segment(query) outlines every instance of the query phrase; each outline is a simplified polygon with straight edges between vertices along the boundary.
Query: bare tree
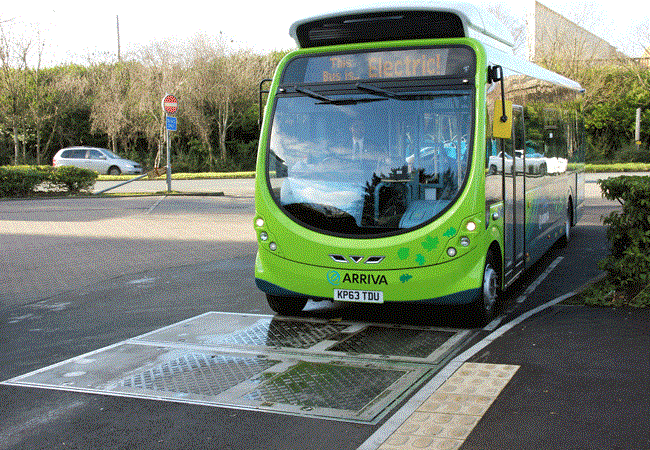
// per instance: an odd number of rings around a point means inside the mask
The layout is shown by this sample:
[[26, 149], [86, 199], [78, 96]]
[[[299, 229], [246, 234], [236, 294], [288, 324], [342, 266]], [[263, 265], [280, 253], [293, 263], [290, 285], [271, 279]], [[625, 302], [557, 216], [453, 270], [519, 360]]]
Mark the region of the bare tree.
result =
[[18, 164], [20, 160], [21, 139], [25, 130], [26, 94], [26, 85], [27, 57], [33, 42], [25, 37], [16, 37], [6, 25], [7, 22], [0, 22], [0, 92], [4, 98], [4, 107], [2, 112], [12, 131], [14, 146], [14, 164]]
[[258, 81], [272, 73], [274, 61], [272, 55], [266, 56], [256, 55], [245, 49], [233, 50], [228, 47], [227, 40], [222, 34], [214, 39], [201, 34], [193, 39], [187, 52], [190, 57], [188, 64], [192, 69], [188, 75], [184, 91], [187, 102], [187, 116], [191, 124], [199, 134], [208, 154], [209, 166], [212, 171], [215, 159], [211, 135], [216, 132], [220, 161], [226, 161], [228, 154], [226, 143], [228, 132], [239, 115], [243, 114], [244, 110], [241, 105], [254, 101]]
[[36, 60], [35, 65], [31, 70], [27, 70], [27, 54], [23, 54], [25, 71], [31, 79], [31, 95], [28, 101], [28, 106], [34, 128], [36, 142], [35, 143], [35, 149], [36, 165], [42, 164], [42, 153], [41, 142], [43, 129], [43, 125], [47, 115], [44, 98], [46, 89], [43, 78], [43, 73], [41, 65], [45, 47], [45, 43], [41, 38], [40, 31], [36, 30], [35, 46], [34, 47]]
[[650, 18], [645, 18], [645, 20], [638, 24], [634, 33], [633, 34], [636, 38], [636, 40], [639, 44], [639, 54], [645, 55], [646, 58], [650, 58]]
[[129, 88], [130, 74], [127, 65], [120, 63], [114, 65], [102, 63], [91, 67], [92, 87], [94, 94], [91, 116], [93, 131], [102, 131], [108, 135], [108, 146], [117, 153], [119, 139], [126, 131], [128, 123], [127, 115], [126, 94]]
[[526, 48], [526, 23], [524, 18], [516, 16], [504, 3], [491, 3], [487, 8], [497, 19], [505, 25], [508, 30], [512, 33], [514, 44], [513, 53], [519, 56], [523, 56]]
[[[190, 42], [186, 53], [188, 57], [187, 64], [193, 69], [188, 73], [187, 81], [182, 90], [184, 114], [188, 119], [190, 124], [198, 134], [201, 141], [207, 151], [209, 169], [214, 170], [215, 157], [212, 142], [212, 136], [216, 124], [214, 118], [224, 106], [228, 107], [229, 97], [227, 83], [223, 70], [226, 52], [226, 45], [222, 35], [215, 39], [209, 37], [205, 35], [198, 35]], [[225, 151], [221, 158], [225, 160]]]
[[[132, 58], [139, 63], [132, 66], [133, 73], [131, 87], [128, 94], [130, 99], [131, 115], [131, 132], [144, 135], [147, 141], [149, 150], [153, 155], [153, 162], [155, 167], [160, 167], [160, 161], [164, 146], [165, 132], [164, 120], [161, 105], [161, 100], [165, 94], [175, 93], [184, 82], [185, 73], [177, 43], [168, 40], [154, 43], [145, 47], [142, 47], [132, 54]], [[182, 111], [185, 106], [180, 106]]]
[[43, 154], [47, 154], [57, 136], [67, 144], [81, 144], [75, 130], [70, 130], [60, 126], [62, 118], [72, 112], [89, 108], [90, 99], [92, 98], [92, 93], [90, 80], [88, 76], [88, 70], [80, 66], [71, 65], [65, 68], [61, 68], [48, 87], [47, 92], [51, 110], [49, 116], [52, 120], [47, 139], [43, 148]]
[[624, 62], [632, 71], [641, 85], [646, 91], [650, 91], [650, 80], [647, 75], [650, 70], [650, 18], [647, 18], [635, 26], [628, 36], [631, 43], [629, 46], [635, 54], [640, 56], [637, 58], [626, 58]]

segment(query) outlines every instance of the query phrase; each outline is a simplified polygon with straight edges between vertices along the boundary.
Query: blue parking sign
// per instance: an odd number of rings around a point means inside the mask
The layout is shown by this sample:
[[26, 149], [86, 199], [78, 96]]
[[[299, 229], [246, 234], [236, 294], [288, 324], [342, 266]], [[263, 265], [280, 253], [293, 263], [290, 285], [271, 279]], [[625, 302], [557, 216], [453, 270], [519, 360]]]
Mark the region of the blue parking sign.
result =
[[166, 129], [169, 131], [176, 131], [177, 129], [177, 121], [176, 117], [171, 117], [167, 116], [166, 119]]

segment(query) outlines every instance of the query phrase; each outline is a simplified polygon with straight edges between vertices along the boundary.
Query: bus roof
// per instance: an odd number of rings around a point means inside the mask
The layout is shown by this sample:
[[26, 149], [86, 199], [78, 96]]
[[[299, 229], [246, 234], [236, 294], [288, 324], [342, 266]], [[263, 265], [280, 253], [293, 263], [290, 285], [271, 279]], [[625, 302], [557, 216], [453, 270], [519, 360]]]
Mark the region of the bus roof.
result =
[[475, 5], [463, 2], [428, 0], [399, 0], [391, 2], [351, 8], [315, 16], [297, 21], [291, 25], [289, 33], [300, 48], [374, 41], [455, 37], [471, 37], [503, 50], [512, 49], [514, 43], [511, 32], [490, 13]]
[[577, 82], [544, 68], [524, 59], [518, 58], [511, 53], [505, 52], [486, 46], [486, 51], [488, 60], [488, 64], [496, 64], [500, 65], [504, 68], [516, 73], [530, 76], [534, 78], [544, 80], [553, 84], [563, 86], [574, 91], [581, 93], [585, 92], [584, 88]]

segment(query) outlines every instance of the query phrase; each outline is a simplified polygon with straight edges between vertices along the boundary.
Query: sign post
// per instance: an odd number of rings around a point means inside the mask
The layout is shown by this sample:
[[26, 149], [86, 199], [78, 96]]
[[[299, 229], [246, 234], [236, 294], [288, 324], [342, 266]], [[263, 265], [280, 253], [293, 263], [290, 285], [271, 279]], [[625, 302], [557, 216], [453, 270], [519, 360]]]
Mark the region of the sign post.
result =
[[641, 140], [640, 127], [641, 129], [641, 108], [637, 108], [636, 112], [635, 131], [635, 141], [637, 146], [637, 150], [641, 149], [640, 148]]
[[176, 131], [177, 127], [177, 122], [176, 117], [172, 116], [178, 111], [178, 100], [173, 94], [166, 94], [162, 100], [162, 108], [165, 113], [166, 131], [166, 150], [167, 148], [166, 157], [166, 172], [167, 188], [168, 192], [171, 192], [171, 147], [169, 135], [169, 131]]

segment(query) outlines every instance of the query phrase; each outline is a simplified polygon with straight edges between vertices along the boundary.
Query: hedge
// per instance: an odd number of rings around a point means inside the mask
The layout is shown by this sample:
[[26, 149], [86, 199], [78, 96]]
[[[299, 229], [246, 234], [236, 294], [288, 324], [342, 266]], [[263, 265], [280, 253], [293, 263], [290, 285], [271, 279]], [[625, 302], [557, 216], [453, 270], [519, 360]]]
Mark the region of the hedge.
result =
[[98, 174], [90, 170], [69, 166], [55, 168], [48, 166], [0, 166], [0, 197], [29, 197], [39, 192], [58, 191], [66, 191], [71, 194], [77, 194], [81, 192], [90, 191], [93, 187]]

